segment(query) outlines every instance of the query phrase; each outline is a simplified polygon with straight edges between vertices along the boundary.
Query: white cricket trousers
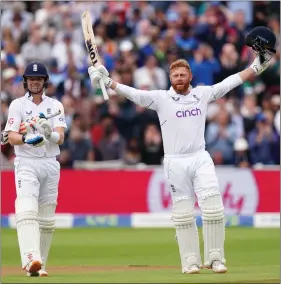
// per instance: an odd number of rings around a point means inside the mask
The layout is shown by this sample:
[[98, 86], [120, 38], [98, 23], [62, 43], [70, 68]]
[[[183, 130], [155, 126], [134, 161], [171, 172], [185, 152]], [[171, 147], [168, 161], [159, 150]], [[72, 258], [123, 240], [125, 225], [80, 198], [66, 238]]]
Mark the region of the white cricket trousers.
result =
[[200, 206], [200, 201], [204, 199], [207, 196], [216, 194], [220, 194], [218, 180], [216, 175], [215, 170], [214, 164], [212, 159], [208, 152], [204, 150], [199, 151], [191, 154], [178, 156], [165, 156], [164, 161], [164, 171], [165, 177], [169, 185], [173, 203], [177, 200], [188, 197], [193, 199], [195, 202], [195, 194], [197, 197]]
[[14, 162], [15, 170], [15, 179], [17, 198], [28, 195], [32, 195], [38, 198], [38, 204], [45, 202], [52, 202], [57, 201], [58, 193], [58, 187], [60, 176], [60, 165], [56, 158], [38, 158], [16, 157]]

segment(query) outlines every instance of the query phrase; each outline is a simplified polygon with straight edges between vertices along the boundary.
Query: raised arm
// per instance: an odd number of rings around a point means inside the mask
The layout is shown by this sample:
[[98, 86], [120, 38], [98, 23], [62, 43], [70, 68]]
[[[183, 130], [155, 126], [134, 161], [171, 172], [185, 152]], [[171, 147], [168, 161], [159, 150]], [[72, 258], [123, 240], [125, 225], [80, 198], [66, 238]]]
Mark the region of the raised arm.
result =
[[109, 74], [105, 67], [101, 65], [97, 68], [93, 67], [94, 66], [89, 67], [88, 71], [92, 84], [95, 88], [99, 86], [99, 80], [102, 78], [106, 87], [108, 87], [114, 90], [119, 94], [124, 96], [128, 99], [132, 101], [136, 104], [140, 106], [152, 109], [157, 110], [158, 103], [160, 95], [159, 96], [159, 91], [149, 91], [136, 89], [128, 86], [124, 85], [112, 80], [109, 76]]
[[242, 71], [228, 77], [221, 82], [209, 87], [208, 86], [209, 92], [209, 102], [214, 100], [220, 98], [233, 89], [240, 85], [244, 82], [252, 78], [252, 77], [260, 74], [269, 67], [270, 61], [264, 62], [262, 65], [260, 62], [260, 58], [256, 57], [252, 64], [249, 67]]

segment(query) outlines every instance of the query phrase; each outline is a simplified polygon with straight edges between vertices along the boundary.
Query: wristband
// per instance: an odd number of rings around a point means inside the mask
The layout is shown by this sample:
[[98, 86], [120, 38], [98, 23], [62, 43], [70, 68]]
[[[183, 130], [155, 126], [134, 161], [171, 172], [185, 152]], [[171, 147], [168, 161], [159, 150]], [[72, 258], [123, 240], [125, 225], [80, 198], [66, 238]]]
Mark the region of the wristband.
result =
[[57, 132], [52, 132], [48, 140], [51, 142], [55, 143], [56, 145], [60, 139], [60, 134]]

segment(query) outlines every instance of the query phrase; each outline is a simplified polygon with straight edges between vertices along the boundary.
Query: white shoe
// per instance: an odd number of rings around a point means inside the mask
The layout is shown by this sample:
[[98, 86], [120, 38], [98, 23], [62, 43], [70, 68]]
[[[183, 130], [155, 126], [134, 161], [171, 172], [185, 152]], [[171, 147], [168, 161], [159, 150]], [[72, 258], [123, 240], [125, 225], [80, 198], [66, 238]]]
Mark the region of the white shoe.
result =
[[30, 277], [44, 277], [48, 276], [48, 275], [47, 271], [41, 269], [41, 270], [38, 271], [33, 273], [27, 272], [27, 276]]
[[182, 272], [182, 273], [191, 274], [199, 274], [200, 270], [199, 266], [197, 265], [192, 265], [187, 268], [184, 268]]
[[40, 270], [41, 270], [43, 263], [41, 260], [33, 260], [29, 262], [24, 268], [25, 271], [26, 269], [26, 272], [33, 273], [35, 273], [39, 271]]
[[223, 273], [227, 272], [227, 268], [224, 264], [219, 261], [213, 261], [212, 266], [211, 265], [212, 270], [216, 273]]

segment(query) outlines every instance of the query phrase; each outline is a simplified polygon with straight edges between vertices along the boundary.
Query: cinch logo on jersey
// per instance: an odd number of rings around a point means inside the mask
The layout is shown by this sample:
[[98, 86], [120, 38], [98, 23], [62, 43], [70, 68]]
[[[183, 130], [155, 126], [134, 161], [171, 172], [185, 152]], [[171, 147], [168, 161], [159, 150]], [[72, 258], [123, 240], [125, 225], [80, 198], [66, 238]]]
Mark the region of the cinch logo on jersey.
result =
[[201, 110], [199, 108], [195, 108], [193, 109], [189, 109], [187, 110], [183, 109], [176, 112], [176, 116], [180, 118], [186, 117], [195, 116], [201, 115]]

